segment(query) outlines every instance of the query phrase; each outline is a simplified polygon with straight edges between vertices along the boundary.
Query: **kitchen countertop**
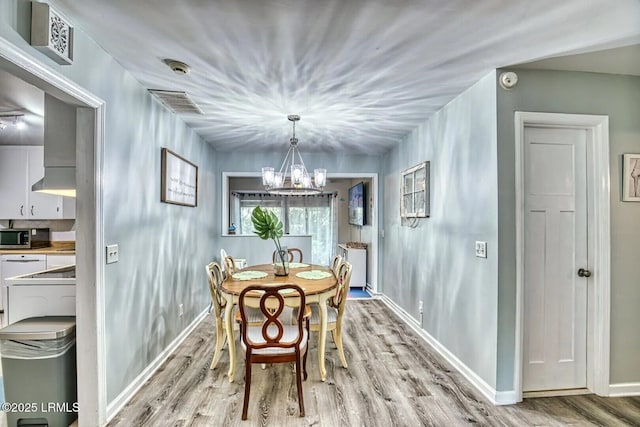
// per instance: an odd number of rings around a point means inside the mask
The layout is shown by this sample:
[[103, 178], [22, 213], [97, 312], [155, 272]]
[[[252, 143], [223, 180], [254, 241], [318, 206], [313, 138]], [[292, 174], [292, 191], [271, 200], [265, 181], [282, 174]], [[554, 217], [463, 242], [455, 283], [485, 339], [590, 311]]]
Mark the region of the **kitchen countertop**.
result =
[[0, 255], [9, 254], [37, 254], [60, 255], [75, 255], [75, 241], [55, 241], [51, 242], [50, 246], [32, 249], [4, 249], [0, 250]]

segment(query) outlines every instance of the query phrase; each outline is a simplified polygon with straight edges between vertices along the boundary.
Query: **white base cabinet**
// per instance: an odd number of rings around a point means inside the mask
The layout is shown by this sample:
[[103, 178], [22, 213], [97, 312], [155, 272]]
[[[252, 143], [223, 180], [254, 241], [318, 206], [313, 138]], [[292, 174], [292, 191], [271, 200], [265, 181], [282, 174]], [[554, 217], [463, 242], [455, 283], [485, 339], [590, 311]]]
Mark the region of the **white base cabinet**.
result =
[[352, 265], [352, 269], [350, 287], [360, 287], [364, 290], [366, 288], [367, 280], [367, 250], [359, 248], [350, 248], [343, 244], [338, 244], [338, 252], [344, 260], [348, 261]]

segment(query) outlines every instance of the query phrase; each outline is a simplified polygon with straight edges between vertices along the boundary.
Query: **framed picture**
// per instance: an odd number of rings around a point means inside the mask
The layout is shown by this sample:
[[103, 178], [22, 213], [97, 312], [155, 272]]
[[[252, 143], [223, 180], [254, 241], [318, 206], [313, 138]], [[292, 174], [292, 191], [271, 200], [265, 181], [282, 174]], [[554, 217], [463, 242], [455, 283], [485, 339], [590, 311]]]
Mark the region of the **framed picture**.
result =
[[429, 207], [430, 192], [429, 191], [429, 176], [430, 162], [426, 161], [421, 163], [402, 172], [401, 181], [401, 218], [422, 218], [430, 216]]
[[640, 201], [640, 154], [623, 154], [623, 194], [622, 201]]
[[198, 167], [182, 157], [166, 148], [162, 148], [161, 195], [161, 202], [193, 207], [197, 206], [197, 183]]

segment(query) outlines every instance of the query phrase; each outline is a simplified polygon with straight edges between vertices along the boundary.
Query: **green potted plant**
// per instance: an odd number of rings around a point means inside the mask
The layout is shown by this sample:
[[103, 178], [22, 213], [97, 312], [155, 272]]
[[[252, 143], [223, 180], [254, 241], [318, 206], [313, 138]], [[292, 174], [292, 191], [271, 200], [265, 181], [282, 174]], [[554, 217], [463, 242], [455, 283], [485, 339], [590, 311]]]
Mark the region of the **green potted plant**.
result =
[[287, 249], [280, 244], [279, 238], [283, 236], [283, 224], [273, 212], [263, 209], [257, 205], [252, 212], [251, 218], [254, 227], [254, 231], [262, 240], [272, 239], [276, 247], [276, 251], [278, 255], [274, 264], [274, 275], [285, 276], [289, 274], [289, 267], [288, 263], [289, 257]]

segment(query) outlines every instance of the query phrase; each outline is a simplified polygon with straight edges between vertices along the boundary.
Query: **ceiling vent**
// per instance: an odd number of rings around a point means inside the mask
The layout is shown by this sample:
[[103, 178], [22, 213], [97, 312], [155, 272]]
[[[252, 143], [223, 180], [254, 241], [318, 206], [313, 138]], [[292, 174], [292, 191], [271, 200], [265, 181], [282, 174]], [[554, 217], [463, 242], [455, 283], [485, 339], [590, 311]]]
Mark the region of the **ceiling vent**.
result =
[[149, 89], [150, 93], [158, 98], [164, 105], [177, 114], [197, 114], [201, 115], [204, 114], [201, 109], [197, 106], [185, 92], [160, 90], [154, 89]]

